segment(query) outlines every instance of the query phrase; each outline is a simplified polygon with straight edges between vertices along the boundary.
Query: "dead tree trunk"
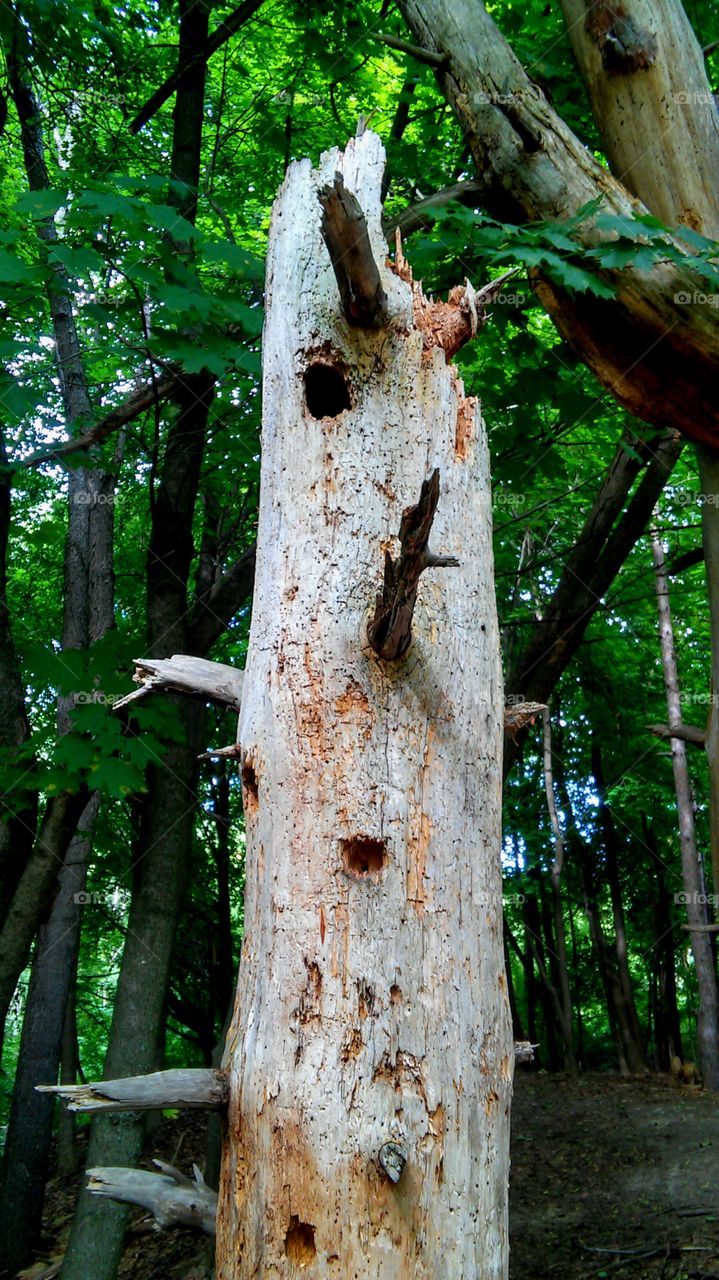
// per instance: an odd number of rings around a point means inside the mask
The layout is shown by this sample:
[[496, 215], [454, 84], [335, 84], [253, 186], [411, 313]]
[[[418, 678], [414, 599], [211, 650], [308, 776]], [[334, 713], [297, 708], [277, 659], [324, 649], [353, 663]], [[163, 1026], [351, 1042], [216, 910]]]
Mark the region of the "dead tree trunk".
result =
[[[308, 161], [291, 166], [274, 210], [270, 234], [264, 350], [264, 422], [256, 592], [240, 722], [247, 838], [246, 928], [237, 1001], [226, 1052], [231, 1094], [218, 1217], [218, 1280], [294, 1274], [295, 1267], [311, 1267], [311, 1276], [433, 1280], [500, 1280], [507, 1266], [506, 1198], [512, 1046], [503, 962], [500, 867], [501, 674], [493, 589], [488, 462], [482, 421], [447, 360], [478, 323], [472, 290], [457, 289], [446, 304], [426, 301], [399, 253], [393, 270], [385, 264], [379, 212], [384, 153], [377, 137], [366, 132], [312, 171]], [[321, 229], [320, 193], [352, 191], [366, 220], [367, 247], [379, 269], [381, 291], [364, 258], [341, 294]], [[352, 247], [361, 255], [362, 229], [352, 204]], [[430, 525], [444, 568], [426, 546]]]

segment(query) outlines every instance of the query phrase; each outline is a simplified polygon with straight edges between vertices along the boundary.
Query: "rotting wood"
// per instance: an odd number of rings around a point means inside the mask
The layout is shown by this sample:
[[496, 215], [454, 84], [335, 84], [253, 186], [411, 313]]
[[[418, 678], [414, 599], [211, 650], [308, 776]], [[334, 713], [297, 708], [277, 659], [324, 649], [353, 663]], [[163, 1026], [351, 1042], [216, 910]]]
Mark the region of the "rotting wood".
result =
[[187, 1226], [201, 1229], [205, 1234], [214, 1235], [217, 1204], [217, 1194], [205, 1184], [202, 1174], [197, 1166], [193, 1166], [194, 1182], [168, 1164], [154, 1160], [161, 1172], [156, 1174], [146, 1170], [110, 1167], [97, 1167], [86, 1170], [89, 1179], [87, 1189], [94, 1194], [118, 1201], [140, 1205], [152, 1214], [160, 1228], [165, 1229], [175, 1226]]
[[388, 302], [369, 239], [366, 218], [356, 197], [345, 185], [342, 174], [335, 173], [333, 182], [319, 190], [318, 197], [323, 210], [321, 229], [337, 281], [344, 315], [350, 325], [374, 329], [383, 327], [388, 321]]
[[388, 550], [385, 554], [385, 566], [383, 590], [377, 599], [374, 617], [368, 628], [368, 639], [375, 653], [384, 660], [396, 660], [403, 656], [411, 642], [411, 624], [416, 601], [419, 577], [426, 569], [436, 567], [459, 567], [460, 563], [455, 556], [436, 556], [429, 551], [429, 538], [440, 492], [439, 469], [435, 468], [430, 479], [423, 483], [418, 503], [404, 510], [400, 526], [399, 537], [402, 552], [396, 562]]
[[73, 1085], [36, 1085], [37, 1092], [54, 1093], [67, 1102], [68, 1110], [82, 1113], [102, 1111], [150, 1110], [167, 1108], [219, 1110], [226, 1104], [228, 1091], [227, 1074], [220, 1069], [176, 1069], [120, 1079]]
[[211, 661], [190, 655], [177, 654], [168, 659], [136, 659], [133, 680], [141, 686], [114, 703], [115, 710], [125, 707], [153, 692], [178, 692], [191, 696], [195, 696], [240, 710], [241, 703], [243, 671], [225, 664]]

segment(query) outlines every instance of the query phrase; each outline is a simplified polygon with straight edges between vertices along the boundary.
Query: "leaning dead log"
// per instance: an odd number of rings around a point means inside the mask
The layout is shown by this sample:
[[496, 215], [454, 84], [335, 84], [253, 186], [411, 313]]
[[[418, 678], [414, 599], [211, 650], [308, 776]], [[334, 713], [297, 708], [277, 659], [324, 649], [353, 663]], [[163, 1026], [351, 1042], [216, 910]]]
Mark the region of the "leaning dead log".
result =
[[177, 654], [168, 659], [136, 659], [133, 679], [140, 687], [113, 704], [116, 711], [153, 692], [177, 692], [201, 698], [240, 710], [241, 702], [243, 671], [225, 664], [211, 661], [189, 655]]
[[216, 1193], [205, 1184], [203, 1176], [197, 1166], [193, 1166], [194, 1182], [171, 1166], [156, 1160], [152, 1161], [162, 1170], [159, 1174], [144, 1170], [108, 1167], [100, 1167], [87, 1170], [89, 1180], [87, 1189], [94, 1194], [118, 1201], [136, 1204], [148, 1210], [154, 1217], [159, 1228], [164, 1229], [176, 1226], [196, 1227], [209, 1235], [214, 1235], [217, 1203]]
[[84, 1113], [102, 1111], [152, 1110], [170, 1108], [219, 1110], [226, 1104], [228, 1091], [227, 1075], [221, 1069], [177, 1069], [120, 1079], [73, 1085], [36, 1085], [37, 1092], [54, 1093], [68, 1103], [68, 1110]]

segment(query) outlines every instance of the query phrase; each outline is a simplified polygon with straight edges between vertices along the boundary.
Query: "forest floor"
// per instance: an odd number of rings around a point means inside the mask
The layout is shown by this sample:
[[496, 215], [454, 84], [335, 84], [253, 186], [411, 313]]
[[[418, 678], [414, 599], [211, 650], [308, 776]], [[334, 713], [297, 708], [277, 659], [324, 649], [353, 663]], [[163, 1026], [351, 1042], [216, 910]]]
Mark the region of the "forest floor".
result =
[[[689, 1280], [719, 1280], [719, 1099], [694, 1087], [681, 1087], [666, 1077], [626, 1081], [610, 1075], [587, 1075], [578, 1079], [519, 1071], [516, 1078], [512, 1128], [512, 1170], [510, 1192], [511, 1280]], [[133, 1210], [120, 1280], [209, 1280], [211, 1242], [186, 1229], [157, 1233], [143, 1220], [142, 1210]], [[157, 1129], [146, 1156], [165, 1160], [191, 1175], [193, 1162], [204, 1163], [204, 1119], [197, 1115], [163, 1122]], [[70, 1182], [57, 1180], [50, 1185], [45, 1218], [45, 1250], [37, 1266], [21, 1274], [34, 1280], [52, 1280], [67, 1237], [75, 1192]]]

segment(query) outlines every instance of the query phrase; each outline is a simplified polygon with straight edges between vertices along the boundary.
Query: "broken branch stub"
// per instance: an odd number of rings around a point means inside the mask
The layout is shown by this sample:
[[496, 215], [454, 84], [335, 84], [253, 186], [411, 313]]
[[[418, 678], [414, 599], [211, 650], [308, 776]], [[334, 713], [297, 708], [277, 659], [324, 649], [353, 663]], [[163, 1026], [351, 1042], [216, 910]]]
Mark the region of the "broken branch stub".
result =
[[439, 469], [435, 468], [431, 478], [423, 483], [418, 503], [404, 510], [400, 526], [399, 537], [402, 549], [398, 560], [394, 561], [388, 551], [385, 555], [385, 573], [382, 593], [377, 598], [374, 617], [368, 628], [368, 638], [373, 651], [383, 660], [395, 660], [401, 658], [411, 643], [411, 626], [416, 600], [419, 577], [425, 569], [435, 567], [459, 567], [459, 562], [454, 556], [435, 556], [429, 549], [429, 537], [439, 497]]
[[388, 302], [370, 243], [365, 215], [356, 196], [345, 186], [343, 176], [336, 171], [332, 185], [324, 186], [317, 195], [323, 211], [321, 226], [322, 235], [330, 257], [339, 289], [343, 312], [349, 325], [377, 330], [388, 323]]
[[151, 1212], [160, 1228], [165, 1229], [176, 1226], [186, 1226], [198, 1228], [208, 1235], [215, 1235], [217, 1200], [216, 1193], [206, 1185], [199, 1169], [194, 1165], [194, 1182], [171, 1166], [157, 1160], [153, 1161], [162, 1171], [158, 1174], [139, 1169], [111, 1167], [88, 1168], [88, 1192], [117, 1201], [139, 1205]]

